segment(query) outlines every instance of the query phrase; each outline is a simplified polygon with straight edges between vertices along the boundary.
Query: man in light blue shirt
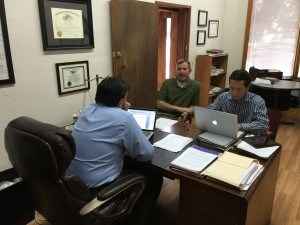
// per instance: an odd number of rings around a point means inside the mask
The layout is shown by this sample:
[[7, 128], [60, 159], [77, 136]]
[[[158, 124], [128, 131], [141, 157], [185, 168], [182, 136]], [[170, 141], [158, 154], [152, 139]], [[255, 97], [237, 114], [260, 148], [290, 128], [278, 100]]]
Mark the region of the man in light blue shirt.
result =
[[[116, 78], [106, 78], [98, 85], [95, 99], [96, 103], [90, 105], [81, 112], [72, 132], [76, 146], [76, 154], [69, 167], [67, 173], [78, 176], [89, 188], [96, 188], [102, 185], [113, 181], [122, 173], [124, 164], [124, 158], [126, 154], [130, 157], [139, 161], [151, 161], [154, 149], [131, 114], [125, 110], [128, 106], [127, 97], [128, 88], [125, 82]], [[155, 174], [155, 177], [143, 173], [147, 181], [147, 185], [143, 195], [151, 195], [151, 201], [148, 205], [154, 204], [159, 194], [162, 182], [162, 176]]]

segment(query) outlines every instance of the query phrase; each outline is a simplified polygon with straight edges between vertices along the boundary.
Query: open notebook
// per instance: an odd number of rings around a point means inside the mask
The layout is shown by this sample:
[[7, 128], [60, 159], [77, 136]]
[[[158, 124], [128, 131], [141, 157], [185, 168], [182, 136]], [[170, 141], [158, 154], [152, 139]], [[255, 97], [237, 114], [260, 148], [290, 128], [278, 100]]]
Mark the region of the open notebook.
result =
[[200, 176], [200, 172], [202, 171], [218, 157], [219, 152], [202, 147], [194, 145], [186, 149], [181, 155], [171, 162], [171, 168], [172, 168], [189, 171], [194, 173], [198, 173]]

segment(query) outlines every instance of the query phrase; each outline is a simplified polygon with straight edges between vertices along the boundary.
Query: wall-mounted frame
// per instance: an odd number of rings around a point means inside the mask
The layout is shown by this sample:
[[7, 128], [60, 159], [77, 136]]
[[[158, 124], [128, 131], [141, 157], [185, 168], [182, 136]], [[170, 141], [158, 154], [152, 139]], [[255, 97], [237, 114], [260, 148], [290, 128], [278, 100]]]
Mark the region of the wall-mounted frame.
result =
[[42, 33], [43, 45], [43, 50], [79, 49], [86, 49], [94, 47], [93, 26], [92, 15], [92, 9], [91, 0], [39, 0], [39, 9], [41, 29]]
[[56, 65], [56, 69], [58, 86], [58, 91], [59, 95], [90, 89], [89, 68], [89, 66], [88, 61], [78, 61], [76, 62], [57, 63]]
[[5, 11], [4, 0], [0, 0], [0, 85], [11, 84], [15, 83], [14, 71], [13, 68], [11, 55], [10, 48], [8, 32]]
[[211, 38], [216, 38], [218, 37], [219, 21], [220, 20], [209, 20], [208, 31], [208, 37]]
[[198, 10], [198, 18], [197, 22], [198, 20], [197, 25], [200, 27], [206, 27], [207, 25], [208, 11], [202, 10]]
[[198, 30], [197, 33], [197, 43], [195, 44], [200, 45], [205, 45], [206, 41], [206, 31], [204, 30]]

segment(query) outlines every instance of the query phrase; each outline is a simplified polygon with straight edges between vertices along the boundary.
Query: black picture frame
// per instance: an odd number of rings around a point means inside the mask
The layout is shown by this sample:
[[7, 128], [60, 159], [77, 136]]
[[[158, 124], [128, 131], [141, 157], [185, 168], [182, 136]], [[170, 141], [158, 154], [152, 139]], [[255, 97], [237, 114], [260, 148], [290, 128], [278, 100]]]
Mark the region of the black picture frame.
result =
[[45, 51], [50, 50], [83, 49], [89, 49], [94, 48], [93, 23], [92, 16], [92, 9], [91, 0], [38, 0], [40, 20], [43, 44], [43, 48]]
[[2, 44], [0, 43], [0, 85], [14, 84], [15, 82], [14, 70], [13, 67], [11, 54], [10, 47], [8, 31], [7, 26], [6, 15], [5, 11], [4, 0], [0, 0], [0, 19], [1, 23], [0, 32], [0, 41], [2, 40], [3, 42]]
[[208, 31], [208, 38], [217, 38], [218, 36], [219, 24], [219, 20], [209, 20]]
[[67, 94], [90, 89], [89, 65], [88, 61], [77, 61], [75, 62], [71, 62], [57, 63], [55, 64], [56, 68], [56, 72], [58, 85], [58, 94], [61, 95]]
[[206, 31], [204, 30], [197, 30], [197, 43], [196, 41], [197, 46], [201, 45], [205, 45], [206, 41]]
[[[202, 10], [198, 10], [198, 16], [197, 23], [198, 27], [206, 27], [207, 25], [208, 15], [208, 11]], [[205, 17], [205, 19], [202, 18]]]

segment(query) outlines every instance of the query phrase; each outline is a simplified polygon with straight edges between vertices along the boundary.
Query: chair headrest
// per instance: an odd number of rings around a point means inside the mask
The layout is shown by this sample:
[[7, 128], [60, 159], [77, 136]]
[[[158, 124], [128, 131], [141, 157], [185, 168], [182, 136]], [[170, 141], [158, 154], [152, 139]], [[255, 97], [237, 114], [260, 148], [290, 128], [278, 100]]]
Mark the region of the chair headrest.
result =
[[75, 154], [75, 144], [70, 132], [62, 128], [38, 121], [28, 117], [20, 117], [15, 119], [8, 124], [5, 130], [5, 146], [10, 160], [13, 165], [21, 177], [25, 178], [42, 177], [50, 179], [58, 179], [58, 177], [62, 176], [69, 165]]

